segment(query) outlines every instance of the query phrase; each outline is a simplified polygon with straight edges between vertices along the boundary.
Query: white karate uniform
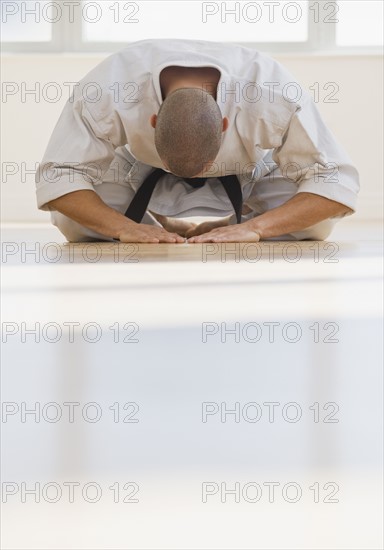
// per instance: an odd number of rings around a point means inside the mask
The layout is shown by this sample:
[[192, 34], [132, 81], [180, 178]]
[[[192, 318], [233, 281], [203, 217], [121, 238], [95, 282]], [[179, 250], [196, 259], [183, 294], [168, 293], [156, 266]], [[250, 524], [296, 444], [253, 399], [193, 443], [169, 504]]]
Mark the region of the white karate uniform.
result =
[[[154, 167], [165, 168], [155, 148], [154, 131], [149, 121], [152, 114], [157, 114], [163, 100], [159, 80], [161, 70], [168, 66], [201, 67], [215, 67], [220, 73], [216, 99], [223, 116], [229, 119], [229, 127], [223, 134], [221, 147], [213, 166], [205, 175], [211, 178], [202, 188], [192, 188], [181, 178], [169, 173], [160, 178], [151, 199], [148, 209], [156, 213], [173, 217], [206, 216], [226, 216], [233, 213], [232, 206], [217, 176], [236, 174], [241, 184], [244, 202], [252, 211], [242, 221], [282, 204], [297, 193], [308, 192], [323, 196], [346, 205], [354, 211], [359, 187], [358, 174], [347, 155], [327, 128], [310, 96], [278, 62], [256, 51], [232, 44], [189, 40], [159, 39], [136, 42], [104, 60], [77, 84], [54, 130], [43, 159], [36, 174], [37, 202], [40, 209], [49, 211], [48, 201], [77, 190], [93, 190], [110, 206], [124, 213], [138, 188]], [[52, 220], [69, 240], [84, 240], [104, 238], [55, 211], [51, 211]], [[286, 238], [326, 238], [336, 218], [317, 224], [314, 231], [299, 232]], [[158, 224], [150, 214], [146, 214], [142, 222]]]

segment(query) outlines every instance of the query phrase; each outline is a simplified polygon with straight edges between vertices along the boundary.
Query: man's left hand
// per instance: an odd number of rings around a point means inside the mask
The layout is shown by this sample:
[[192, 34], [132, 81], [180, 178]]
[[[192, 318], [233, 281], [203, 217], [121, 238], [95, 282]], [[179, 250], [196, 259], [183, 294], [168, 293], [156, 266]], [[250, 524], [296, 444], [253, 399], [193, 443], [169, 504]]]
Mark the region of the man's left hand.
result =
[[229, 242], [258, 242], [261, 238], [259, 233], [255, 230], [249, 222], [246, 222], [241, 224], [231, 225], [214, 229], [201, 235], [192, 237], [187, 240], [188, 243]]

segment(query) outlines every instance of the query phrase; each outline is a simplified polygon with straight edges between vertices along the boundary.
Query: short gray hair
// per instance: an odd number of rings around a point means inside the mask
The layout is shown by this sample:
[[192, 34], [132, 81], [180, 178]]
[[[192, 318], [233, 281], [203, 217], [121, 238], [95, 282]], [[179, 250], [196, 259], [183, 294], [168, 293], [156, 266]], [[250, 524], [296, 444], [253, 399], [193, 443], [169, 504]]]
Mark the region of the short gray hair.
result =
[[195, 176], [203, 170], [207, 163], [215, 159], [221, 146], [222, 128], [222, 117], [220, 109], [215, 100], [210, 94], [199, 88], [181, 88], [174, 91], [164, 99], [158, 114], [155, 132], [155, 145], [159, 156], [173, 174], [187, 178]]

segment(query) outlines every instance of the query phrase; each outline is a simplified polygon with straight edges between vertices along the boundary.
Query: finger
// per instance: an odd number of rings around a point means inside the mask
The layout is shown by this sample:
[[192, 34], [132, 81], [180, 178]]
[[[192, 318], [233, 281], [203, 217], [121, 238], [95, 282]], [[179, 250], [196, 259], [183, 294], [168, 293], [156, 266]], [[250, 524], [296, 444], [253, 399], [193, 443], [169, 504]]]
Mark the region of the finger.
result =
[[155, 232], [156, 238], [157, 238], [161, 241], [159, 242], [174, 242], [175, 240], [175, 235], [168, 232], [168, 231], [159, 229], [159, 230]]
[[160, 242], [158, 238], [150, 237], [147, 235], [141, 235], [143, 236], [133, 237], [129, 237], [125, 238], [122, 240], [120, 240], [120, 242], [125, 243], [129, 243], [150, 244], [157, 244]]
[[207, 243], [234, 242], [246, 242], [258, 240], [251, 236], [245, 235], [239, 232], [219, 232], [215, 230], [200, 236], [194, 238], [193, 242], [198, 243]]
[[161, 242], [170, 243], [184, 243], [185, 241], [185, 239], [179, 235], [177, 234], [169, 234], [165, 235], [162, 235], [160, 238]]
[[151, 231], [144, 231], [140, 232], [136, 238], [129, 239], [129, 237], [125, 242], [138, 242], [150, 244], [157, 244], [161, 242], [165, 242], [165, 241], [170, 235], [166, 231], [162, 232], [161, 230], [159, 231], [149, 230]]
[[211, 237], [206, 237], [202, 238], [198, 237], [192, 237], [192, 238], [187, 240], [188, 243], [196, 243], [196, 244], [208, 242], [214, 242], [214, 239]]
[[197, 243], [202, 242], [213, 242], [209, 240], [215, 237], [214, 232], [215, 231], [211, 231], [209, 232], [198, 235], [193, 236], [192, 238], [187, 241], [189, 242], [193, 242]]
[[179, 243], [183, 243], [185, 242], [185, 238], [179, 235], [175, 235], [175, 236], [174, 237], [173, 235], [162, 238], [163, 243], [164, 242]]
[[226, 242], [257, 242], [260, 240], [257, 234], [250, 232], [245, 233], [239, 233], [220, 235], [213, 237], [211, 242], [219, 243]]
[[160, 238], [160, 242], [163, 243], [175, 243], [176, 241], [177, 240], [173, 237], [169, 237], [163, 236], [161, 237]]
[[179, 240], [179, 239], [184, 240], [178, 233], [174, 232], [169, 232], [165, 230], [162, 230], [161, 233], [162, 236], [170, 238], [168, 237], [170, 237], [174, 239]]
[[185, 241], [185, 237], [182, 236], [178, 234], [173, 234], [175, 239], [177, 243], [184, 243]]
[[196, 235], [187, 239], [187, 242], [191, 243], [195, 243], [202, 242], [201, 237], [204, 235]]
[[149, 235], [146, 233], [142, 233], [138, 238], [127, 241], [125, 242], [138, 242], [148, 244], [158, 244], [160, 241], [158, 237], [157, 236]]

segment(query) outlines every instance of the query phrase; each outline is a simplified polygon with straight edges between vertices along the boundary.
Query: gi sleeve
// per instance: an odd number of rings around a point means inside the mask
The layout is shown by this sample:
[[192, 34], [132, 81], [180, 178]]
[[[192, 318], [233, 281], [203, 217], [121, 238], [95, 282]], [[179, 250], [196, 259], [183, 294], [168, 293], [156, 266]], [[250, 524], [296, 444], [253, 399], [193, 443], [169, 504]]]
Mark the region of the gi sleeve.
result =
[[345, 151], [338, 143], [322, 119], [311, 97], [306, 96], [291, 118], [284, 134], [281, 146], [274, 150], [272, 157], [279, 167], [284, 176], [298, 184], [298, 193], [303, 192], [313, 193], [338, 202], [355, 211], [359, 186], [359, 175]]
[[68, 101], [55, 127], [43, 159], [38, 168], [35, 179], [38, 209], [49, 210], [48, 202], [71, 192], [79, 190], [94, 190], [94, 186], [100, 184], [115, 155], [114, 151], [118, 146], [126, 144], [126, 137], [121, 120], [113, 105], [107, 105], [111, 101], [108, 97], [103, 105], [96, 108], [81, 98], [73, 100], [73, 96]]

